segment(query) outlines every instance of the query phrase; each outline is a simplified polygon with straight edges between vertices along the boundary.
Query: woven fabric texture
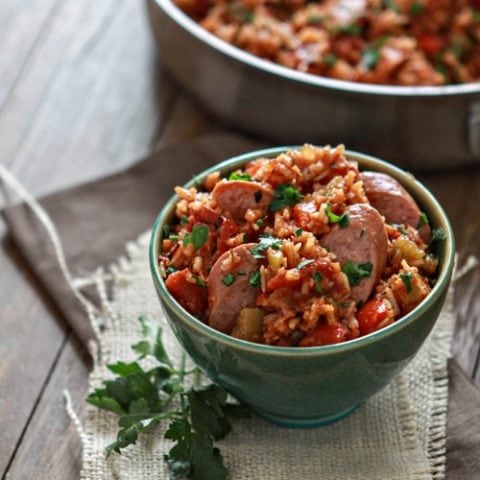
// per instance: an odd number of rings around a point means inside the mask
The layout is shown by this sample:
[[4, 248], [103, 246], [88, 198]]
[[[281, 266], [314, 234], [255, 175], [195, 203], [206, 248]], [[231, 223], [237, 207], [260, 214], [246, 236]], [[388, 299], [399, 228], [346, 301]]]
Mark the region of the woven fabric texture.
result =
[[[224, 440], [218, 443], [232, 480], [291, 480], [295, 479], [350, 480], [440, 480], [444, 479], [447, 395], [447, 360], [449, 356], [453, 322], [451, 310], [452, 292], [449, 292], [446, 304], [434, 330], [416, 358], [397, 379], [345, 419], [332, 425], [310, 430], [296, 430], [277, 427], [257, 418], [235, 421], [233, 432]], [[159, 322], [164, 328], [164, 341], [172, 357], [178, 358], [181, 350], [167, 325], [151, 280], [147, 255], [149, 235], [145, 234], [134, 244], [128, 246], [128, 258], [121, 258], [108, 275], [114, 279], [113, 295], [108, 300], [102, 274], [96, 275], [96, 282], [103, 301], [102, 311], [92, 319], [98, 338], [95, 350], [95, 364], [90, 376], [90, 389], [100, 387], [101, 380], [111, 376], [105, 365], [121, 360], [132, 360], [136, 357], [129, 346], [139, 339], [139, 315], [147, 315]], [[83, 466], [81, 476], [82, 480], [131, 480], [168, 479], [168, 472], [162, 456], [173, 446], [171, 442], [163, 439], [163, 427], [140, 437], [136, 445], [127, 448], [122, 455], [114, 454], [105, 459], [105, 447], [114, 440], [117, 429], [117, 421], [114, 415], [89, 406], [81, 433], [83, 445]]]

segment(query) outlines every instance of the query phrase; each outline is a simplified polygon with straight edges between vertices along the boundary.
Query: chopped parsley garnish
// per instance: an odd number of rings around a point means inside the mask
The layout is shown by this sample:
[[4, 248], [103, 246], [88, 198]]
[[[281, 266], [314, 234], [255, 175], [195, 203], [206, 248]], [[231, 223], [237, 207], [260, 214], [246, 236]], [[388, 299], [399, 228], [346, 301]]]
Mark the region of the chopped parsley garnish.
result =
[[186, 234], [184, 238], [183, 243], [185, 245], [192, 243], [197, 250], [203, 246], [206, 242], [208, 238], [209, 231], [207, 226], [202, 224], [194, 226], [191, 233]]
[[231, 286], [235, 281], [235, 277], [232, 273], [228, 273], [222, 278], [222, 282], [227, 286]]
[[341, 228], [346, 228], [349, 224], [350, 221], [348, 213], [344, 212], [341, 216], [337, 215], [331, 211], [331, 207], [330, 203], [327, 203], [326, 210], [326, 214], [328, 219], [330, 223], [338, 223]]
[[362, 32], [362, 29], [360, 25], [356, 24], [346, 24], [342, 25], [338, 25], [334, 27], [331, 29], [331, 33], [335, 35], [341, 35], [360, 36]]
[[247, 233], [245, 233], [247, 232], [243, 233], [242, 238], [242, 242], [244, 243], [248, 243], [249, 238]]
[[167, 268], [165, 271], [166, 274], [169, 275], [179, 270], [178, 269], [178, 268], [172, 265], [168, 267]]
[[350, 286], [355, 286], [359, 285], [362, 279], [365, 278], [370, 277], [373, 269], [373, 266], [371, 262], [361, 263], [363, 264], [357, 264], [349, 259], [342, 268], [342, 270], [347, 276]]
[[310, 25], [318, 25], [322, 23], [325, 19], [327, 17], [323, 16], [314, 14], [312, 14], [307, 17], [307, 23]]
[[297, 237], [301, 235], [302, 235], [303, 231], [304, 230], [300, 228], [295, 231], [295, 236], [297, 236]]
[[362, 55], [361, 62], [360, 61], [361, 66], [367, 70], [374, 70], [377, 65], [380, 59], [380, 55], [379, 48], [375, 47], [368, 47], [363, 51]]
[[[159, 325], [146, 317], [140, 317], [142, 339], [131, 348], [138, 356], [136, 361], [128, 362], [119, 361], [106, 367], [117, 376], [103, 381], [103, 385], [92, 392], [86, 400], [89, 404], [117, 415], [119, 427], [116, 438], [106, 449], [107, 457], [114, 452], [121, 453], [123, 449], [136, 442], [140, 434], [154, 429], [158, 425], [167, 421], [164, 438], [174, 442], [173, 447], [163, 456], [169, 468], [171, 479], [187, 478], [191, 480], [226, 480], [228, 473], [218, 449], [214, 447], [214, 442], [226, 436], [232, 429], [230, 418], [246, 416], [243, 407], [227, 403], [227, 391], [216, 385], [200, 386], [200, 373], [197, 368], [186, 369], [186, 356], [183, 351], [178, 367], [170, 358], [162, 342], [162, 331]], [[152, 366], [144, 367], [141, 361], [145, 356], [154, 362]]]
[[261, 276], [259, 271], [252, 271], [249, 278], [249, 282], [252, 287], [256, 287], [260, 286], [261, 280]]
[[260, 228], [264, 226], [265, 222], [263, 219], [257, 219], [259, 220], [255, 220], [257, 221], [255, 222], [258, 227], [260, 227]]
[[338, 59], [339, 58], [335, 55], [331, 53], [330, 53], [325, 57], [325, 61], [324, 59], [326, 65], [331, 68], [332, 67], [337, 63]]
[[251, 248], [251, 253], [254, 258], [259, 259], [265, 258], [264, 253], [269, 247], [273, 248], [278, 250], [282, 244], [282, 240], [269, 235], [260, 235], [259, 239], [259, 243]]
[[301, 270], [302, 269], [306, 266], [314, 262], [314, 260], [312, 259], [306, 259], [301, 262], [295, 267], [297, 270]]
[[206, 285], [205, 281], [196, 275], [193, 275], [193, 277], [198, 285], [202, 287], [206, 287]]
[[406, 288], [408, 294], [412, 292], [412, 286], [411, 281], [413, 278], [413, 276], [411, 272], [407, 272], [404, 274], [400, 274], [399, 276]]
[[276, 190], [272, 201], [269, 206], [269, 211], [274, 212], [281, 210], [286, 207], [296, 205], [302, 198], [301, 193], [293, 186], [289, 184], [281, 184]]
[[315, 289], [317, 293], [322, 294], [322, 289], [320, 285], [321, 280], [323, 279], [323, 275], [319, 272], [317, 271], [313, 273], [312, 278], [314, 282]]
[[169, 235], [168, 239], [174, 242], [177, 242], [179, 240], [179, 236], [175, 234], [170, 234], [172, 235]]
[[197, 175], [193, 174], [192, 177], [192, 179], [194, 183], [194, 185], [197, 189], [201, 189], [203, 187], [203, 183]]
[[171, 232], [170, 225], [166, 224], [162, 226], [162, 233], [164, 238], [168, 238], [169, 237]]
[[453, 42], [452, 46], [451, 44], [451, 49], [457, 60], [462, 60], [462, 58], [464, 54], [464, 49], [461, 43], [457, 41], [458, 42]]
[[364, 49], [362, 53], [361, 64], [362, 67], [368, 70], [372, 70], [375, 69], [380, 59], [380, 48], [388, 41], [390, 37], [388, 35], [384, 35], [375, 39], [370, 46]]
[[247, 173], [239, 172], [232, 172], [227, 179], [231, 181], [236, 180], [248, 181], [252, 181], [252, 177]]
[[430, 244], [430, 247], [434, 246], [437, 243], [446, 239], [446, 235], [444, 231], [441, 227], [437, 227], [439, 228], [434, 228], [432, 232], [432, 236]]
[[422, 2], [418, 1], [414, 1], [411, 6], [411, 9], [410, 9], [412, 16], [417, 16], [424, 12], [425, 8], [425, 6]]
[[383, 0], [383, 5], [384, 3], [385, 8], [392, 10], [397, 13], [399, 13], [399, 9], [397, 5], [394, 0]]
[[188, 224], [189, 222], [189, 220], [187, 216], [182, 216], [180, 222], [182, 224]]
[[429, 222], [429, 220], [425, 212], [422, 212], [420, 215], [420, 216], [417, 228], [419, 228], [423, 226], [423, 225], [427, 225]]
[[242, 6], [238, 5], [232, 5], [229, 9], [230, 14], [235, 17], [239, 21], [245, 23], [252, 23], [254, 19], [254, 13]]

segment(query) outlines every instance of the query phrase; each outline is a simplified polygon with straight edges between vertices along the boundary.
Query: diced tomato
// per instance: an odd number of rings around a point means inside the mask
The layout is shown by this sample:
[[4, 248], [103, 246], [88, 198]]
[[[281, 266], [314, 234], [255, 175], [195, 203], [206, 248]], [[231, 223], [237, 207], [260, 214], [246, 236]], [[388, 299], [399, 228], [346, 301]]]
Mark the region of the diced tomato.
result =
[[226, 251], [230, 248], [226, 242], [231, 238], [238, 234], [240, 232], [240, 228], [238, 226], [233, 220], [229, 219], [225, 219], [219, 229], [219, 235], [217, 241], [217, 248], [219, 255]]
[[220, 215], [216, 211], [211, 208], [204, 205], [202, 205], [196, 213], [195, 211], [195, 218], [200, 222], [206, 223], [209, 224], [214, 224], [218, 219]]
[[322, 322], [314, 331], [302, 339], [300, 343], [301, 346], [314, 346], [334, 344], [339, 343], [345, 341], [348, 331], [346, 327], [340, 324], [339, 325], [331, 326], [330, 324]]
[[379, 324], [388, 317], [388, 310], [385, 304], [381, 301], [374, 299], [369, 301], [363, 305], [358, 313], [359, 330], [361, 335], [365, 335], [377, 330]]
[[318, 210], [314, 202], [306, 202], [304, 203], [299, 203], [294, 206], [293, 213], [296, 225], [304, 229], [307, 229], [310, 221], [310, 215]]
[[302, 282], [302, 279], [299, 275], [299, 278], [286, 278], [286, 271], [278, 273], [267, 282], [267, 290], [276, 290], [282, 288], [295, 288], [300, 286]]
[[416, 38], [420, 47], [424, 52], [431, 56], [436, 55], [444, 46], [444, 41], [440, 35], [429, 33], [423, 33]]
[[208, 293], [207, 288], [187, 280], [191, 277], [189, 269], [185, 267], [185, 269], [175, 272], [168, 276], [165, 282], [168, 289], [173, 296], [188, 312], [197, 317], [201, 317], [207, 308], [208, 300]]

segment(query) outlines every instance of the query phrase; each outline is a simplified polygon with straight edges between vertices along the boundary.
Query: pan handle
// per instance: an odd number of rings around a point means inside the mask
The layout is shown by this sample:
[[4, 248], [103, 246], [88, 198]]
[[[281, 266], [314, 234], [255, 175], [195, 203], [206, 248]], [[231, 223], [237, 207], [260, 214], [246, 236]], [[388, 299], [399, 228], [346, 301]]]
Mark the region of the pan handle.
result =
[[470, 112], [469, 123], [468, 138], [470, 150], [475, 158], [480, 159], [480, 102], [476, 102], [472, 104]]

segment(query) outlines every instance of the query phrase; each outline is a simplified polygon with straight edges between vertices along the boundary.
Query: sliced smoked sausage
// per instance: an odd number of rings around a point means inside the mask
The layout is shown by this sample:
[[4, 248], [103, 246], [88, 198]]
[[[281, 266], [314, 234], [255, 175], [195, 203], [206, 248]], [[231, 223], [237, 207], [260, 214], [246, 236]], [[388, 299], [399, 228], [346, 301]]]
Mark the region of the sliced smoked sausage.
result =
[[422, 239], [428, 244], [431, 238], [431, 230], [429, 225], [423, 225], [418, 228], [421, 214], [420, 210], [414, 199], [410, 195], [397, 180], [386, 174], [368, 171], [360, 173], [363, 181], [365, 192], [370, 203], [374, 207], [383, 215], [388, 223], [408, 225], [417, 228]]
[[366, 302], [380, 278], [386, 264], [388, 249], [388, 240], [383, 220], [377, 210], [368, 204], [356, 204], [349, 206], [345, 211], [350, 219], [347, 228], [341, 228], [338, 224], [320, 240], [321, 245], [328, 248], [331, 252], [335, 253], [342, 267], [350, 261], [357, 265], [372, 263], [372, 271], [370, 276], [362, 279], [358, 285], [351, 286], [351, 295], [355, 302]]
[[272, 200], [273, 194], [271, 188], [261, 183], [238, 180], [230, 181], [225, 180], [216, 184], [212, 192], [212, 198], [218, 208], [220, 208], [223, 214], [230, 217], [239, 222], [245, 222], [245, 214], [248, 209], [260, 209], [266, 212]]
[[251, 243], [237, 246], [221, 255], [214, 264], [207, 279], [209, 314], [208, 324], [216, 329], [229, 334], [235, 325], [240, 312], [243, 308], [255, 306], [257, 297], [260, 292], [259, 287], [253, 287], [250, 283], [250, 275], [259, 268], [258, 262], [250, 252], [251, 248], [257, 244]]

